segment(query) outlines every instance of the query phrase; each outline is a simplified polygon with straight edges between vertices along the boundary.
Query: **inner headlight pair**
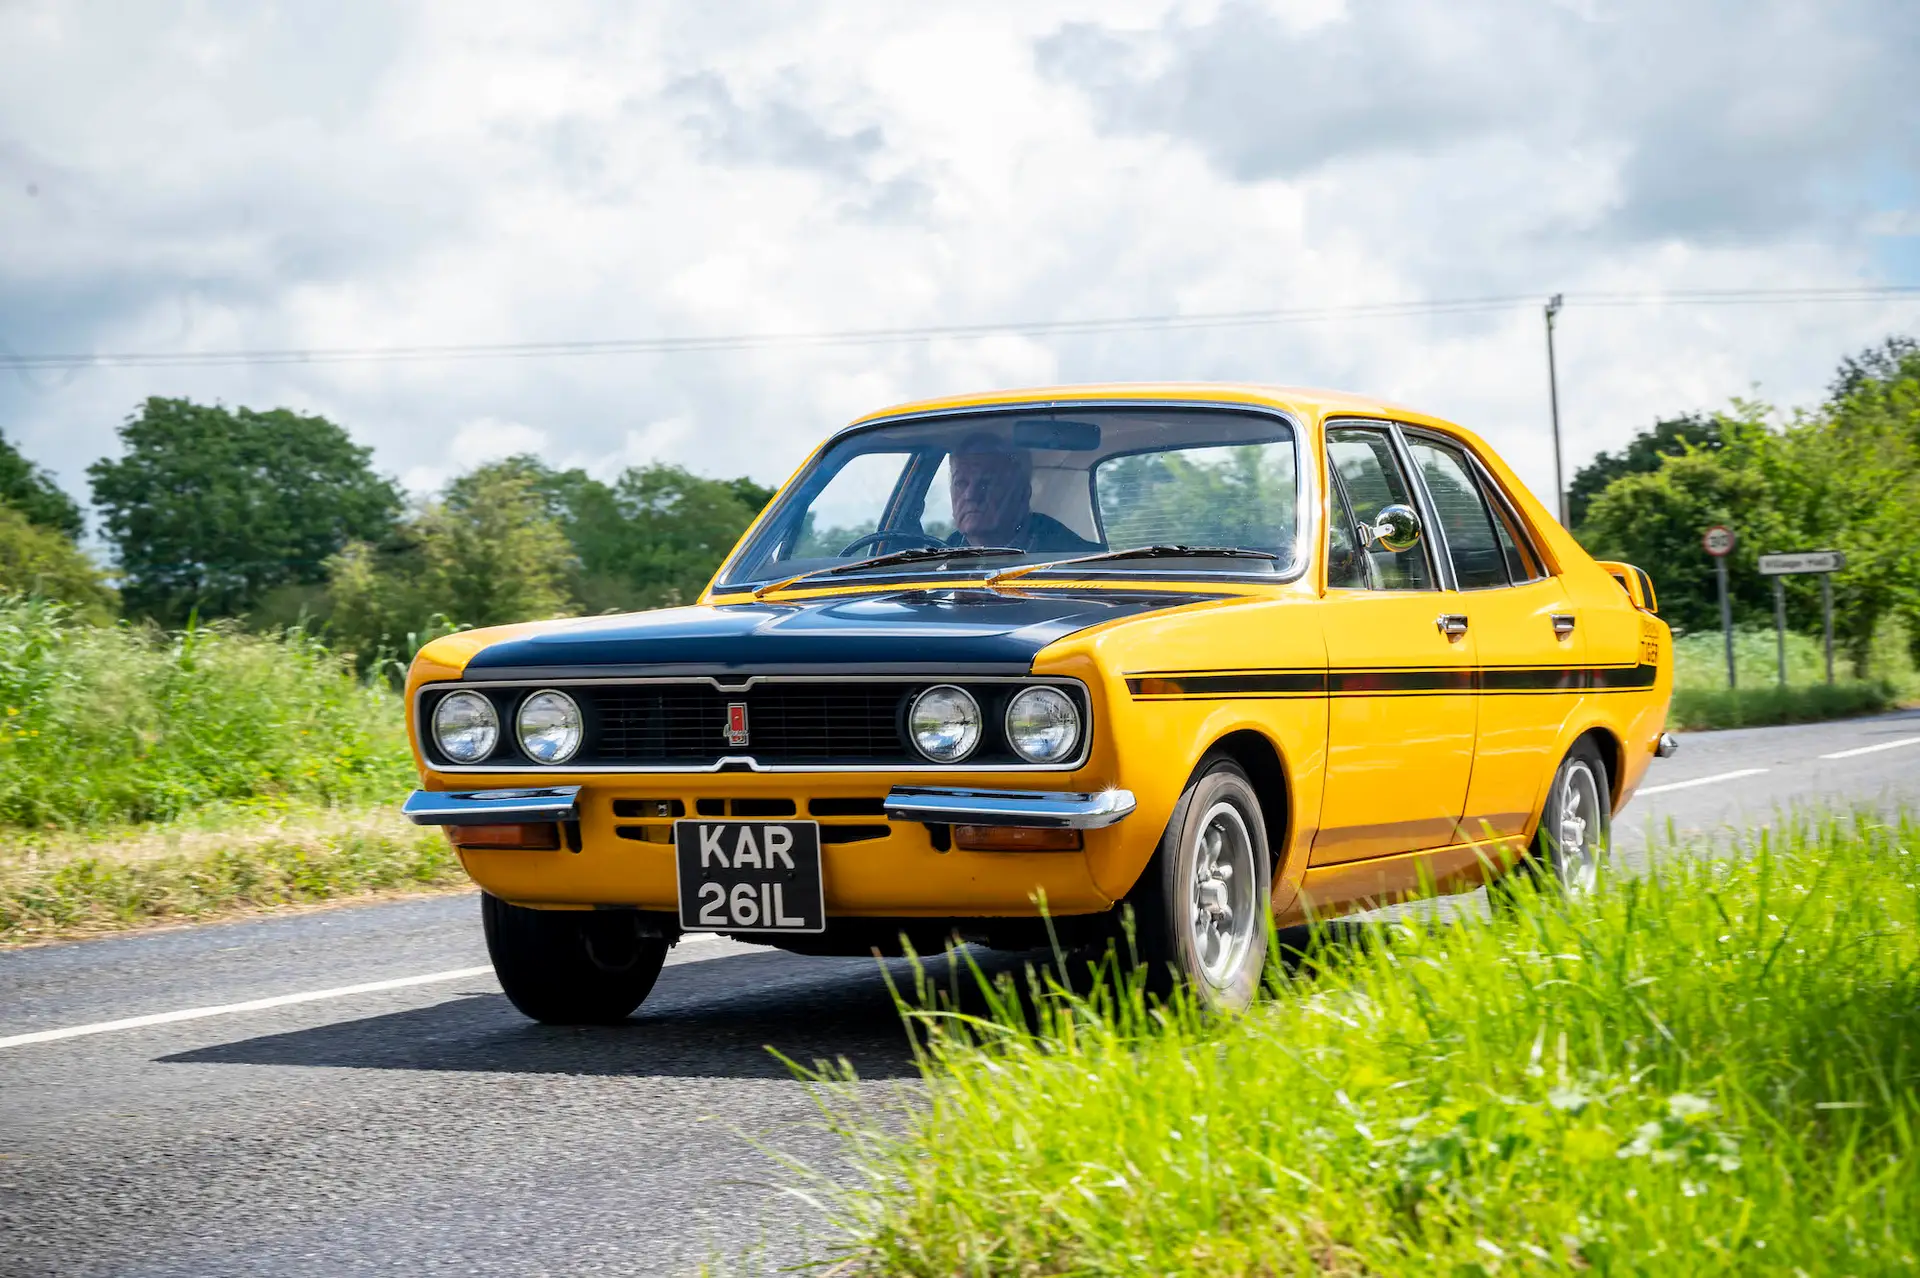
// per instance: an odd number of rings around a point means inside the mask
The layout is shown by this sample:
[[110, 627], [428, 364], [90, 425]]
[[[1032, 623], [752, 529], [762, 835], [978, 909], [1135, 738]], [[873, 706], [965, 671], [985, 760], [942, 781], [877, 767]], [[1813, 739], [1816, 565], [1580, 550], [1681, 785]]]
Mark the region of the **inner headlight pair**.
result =
[[[529, 759], [541, 764], [556, 764], [571, 758], [583, 739], [583, 720], [577, 704], [566, 693], [543, 689], [523, 699], [515, 717], [519, 745]], [[459, 691], [446, 696], [436, 705], [432, 717], [433, 738], [441, 752], [454, 763], [477, 763], [490, 755], [499, 741], [500, 727], [497, 713], [490, 699], [472, 691]]]
[[[1009, 744], [1022, 759], [1036, 764], [1057, 762], [1072, 755], [1081, 734], [1080, 713], [1070, 698], [1054, 687], [1036, 686], [1023, 689], [1008, 702], [1004, 725]], [[978, 745], [983, 731], [983, 717], [976, 699], [964, 689], [952, 685], [940, 685], [921, 692], [909, 708], [908, 721], [913, 743], [929, 760], [951, 764], [966, 759]]]

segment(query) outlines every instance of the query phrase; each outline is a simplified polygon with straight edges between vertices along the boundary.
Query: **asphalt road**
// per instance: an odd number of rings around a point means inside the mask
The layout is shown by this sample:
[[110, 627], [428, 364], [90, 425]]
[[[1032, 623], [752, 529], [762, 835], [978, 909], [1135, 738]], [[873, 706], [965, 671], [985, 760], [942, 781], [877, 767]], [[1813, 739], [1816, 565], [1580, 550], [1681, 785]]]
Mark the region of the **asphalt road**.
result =
[[[642, 1013], [622, 1028], [560, 1031], [525, 1023], [486, 972], [475, 897], [466, 894], [112, 938], [0, 954], [0, 1274], [278, 1275], [687, 1273], [705, 1264], [755, 1272], [818, 1253], [829, 1243], [815, 1210], [785, 1192], [784, 1155], [831, 1171], [837, 1147], [805, 1090], [766, 1046], [801, 1060], [847, 1058], [881, 1101], [914, 1074], [878, 965], [868, 960], [805, 959], [706, 938], [680, 946]], [[1659, 762], [1615, 832], [1626, 861], [1644, 860], [1650, 831], [1710, 832], [1772, 820], [1784, 804], [1920, 803], [1920, 712], [1848, 722], [1689, 736], [1676, 758]], [[212, 1010], [209, 1014], [101, 1031], [101, 1023]]]

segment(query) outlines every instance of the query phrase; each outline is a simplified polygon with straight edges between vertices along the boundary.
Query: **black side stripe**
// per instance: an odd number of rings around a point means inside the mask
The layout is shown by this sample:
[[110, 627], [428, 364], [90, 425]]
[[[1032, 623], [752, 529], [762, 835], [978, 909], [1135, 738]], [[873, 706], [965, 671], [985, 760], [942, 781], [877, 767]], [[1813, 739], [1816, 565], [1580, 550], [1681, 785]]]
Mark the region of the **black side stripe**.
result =
[[1624, 667], [1479, 667], [1306, 670], [1249, 670], [1206, 672], [1153, 672], [1127, 676], [1128, 691], [1136, 698], [1186, 699], [1233, 697], [1292, 697], [1463, 694], [1467, 693], [1502, 694], [1632, 691], [1653, 688], [1658, 667], [1644, 664]]

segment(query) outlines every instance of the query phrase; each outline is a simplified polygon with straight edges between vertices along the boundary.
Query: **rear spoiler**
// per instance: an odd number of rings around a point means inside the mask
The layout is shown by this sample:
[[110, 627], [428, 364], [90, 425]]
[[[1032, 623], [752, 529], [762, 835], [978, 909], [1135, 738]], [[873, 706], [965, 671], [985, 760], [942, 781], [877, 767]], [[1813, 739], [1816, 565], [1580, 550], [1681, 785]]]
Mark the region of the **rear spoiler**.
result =
[[1657, 595], [1651, 579], [1642, 569], [1626, 563], [1614, 561], [1599, 561], [1599, 566], [1608, 572], [1619, 584], [1637, 609], [1658, 615]]

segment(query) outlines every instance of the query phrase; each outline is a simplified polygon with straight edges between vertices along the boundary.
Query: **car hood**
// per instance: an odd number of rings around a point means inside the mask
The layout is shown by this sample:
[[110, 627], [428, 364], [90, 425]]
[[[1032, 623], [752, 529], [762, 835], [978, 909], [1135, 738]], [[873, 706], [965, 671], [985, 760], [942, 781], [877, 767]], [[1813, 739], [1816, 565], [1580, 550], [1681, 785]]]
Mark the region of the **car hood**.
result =
[[1220, 597], [1213, 594], [1167, 591], [1089, 591], [1016, 593], [962, 588], [905, 590], [787, 602], [765, 602], [689, 607], [576, 621], [485, 646], [468, 663], [462, 677], [472, 680], [618, 675], [679, 676], [766, 673], [901, 673], [933, 671], [958, 675], [1025, 672], [1040, 649], [1073, 632], [1110, 621]]

